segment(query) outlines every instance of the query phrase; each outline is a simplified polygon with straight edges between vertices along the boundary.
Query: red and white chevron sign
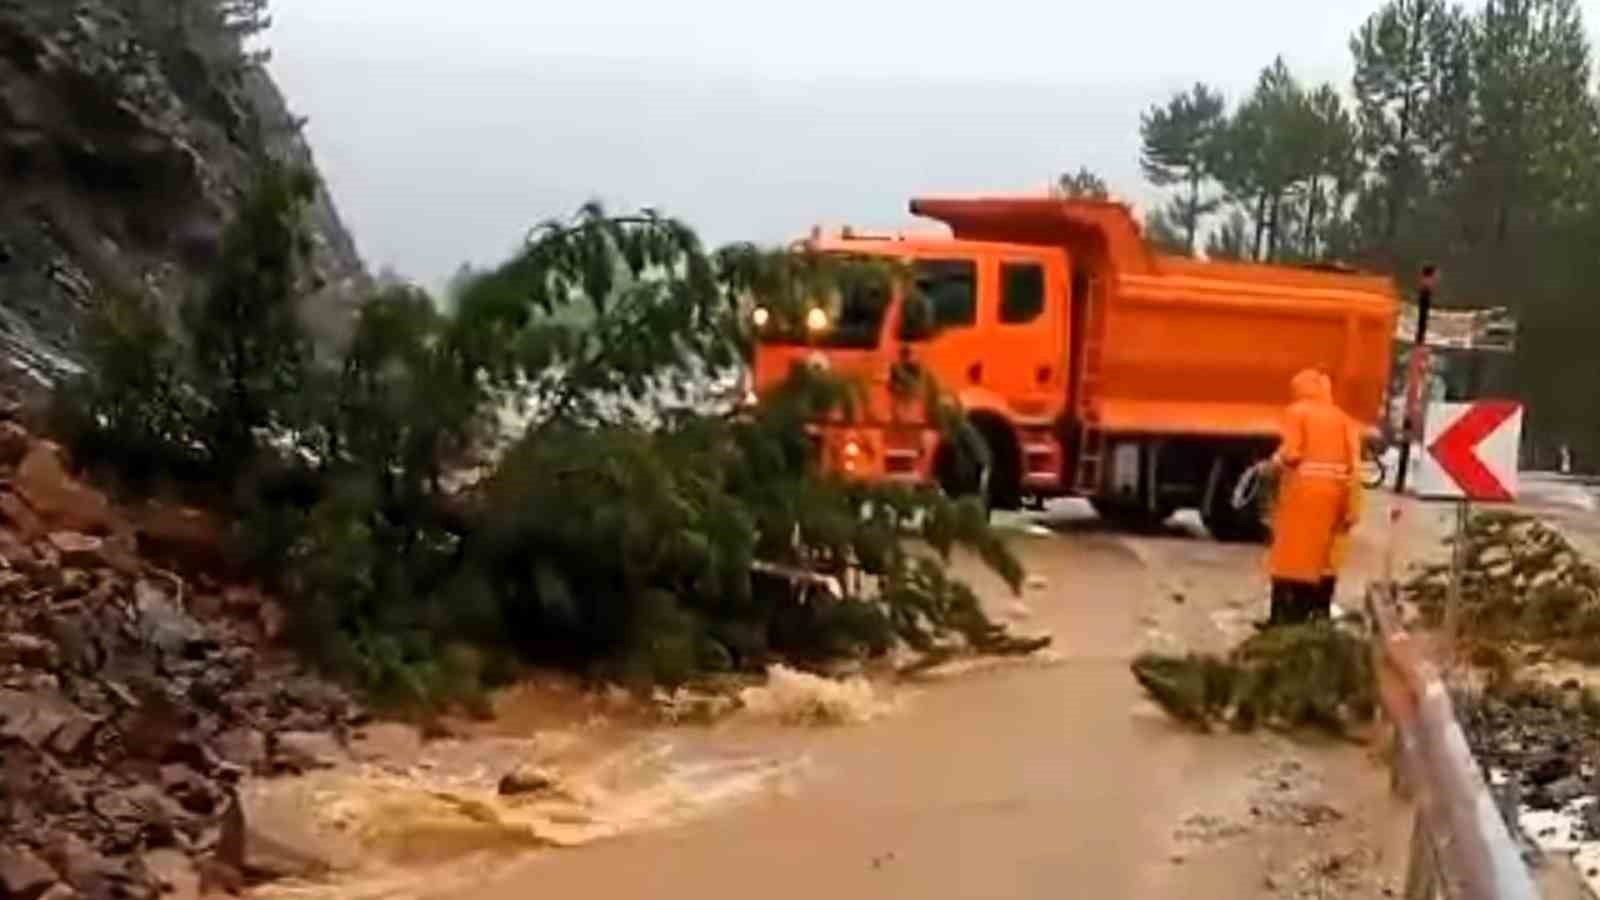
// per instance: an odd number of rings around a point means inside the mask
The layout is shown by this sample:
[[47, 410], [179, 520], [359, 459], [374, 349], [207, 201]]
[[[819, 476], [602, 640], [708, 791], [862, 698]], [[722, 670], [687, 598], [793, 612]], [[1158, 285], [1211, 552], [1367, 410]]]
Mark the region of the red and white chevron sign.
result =
[[1461, 499], [1479, 502], [1509, 502], [1515, 499], [1518, 487], [1518, 457], [1523, 411], [1521, 404], [1509, 401], [1481, 401], [1470, 403], [1436, 403], [1428, 407], [1424, 439], [1425, 453], [1418, 473], [1417, 490], [1419, 496], [1440, 499]]

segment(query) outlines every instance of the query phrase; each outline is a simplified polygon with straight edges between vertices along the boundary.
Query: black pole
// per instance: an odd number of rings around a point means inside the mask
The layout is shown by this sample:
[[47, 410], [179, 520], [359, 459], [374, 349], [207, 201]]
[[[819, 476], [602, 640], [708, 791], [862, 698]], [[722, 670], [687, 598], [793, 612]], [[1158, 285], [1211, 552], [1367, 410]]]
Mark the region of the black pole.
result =
[[1407, 383], [1406, 405], [1399, 459], [1399, 468], [1396, 476], [1395, 489], [1396, 494], [1403, 494], [1406, 490], [1410, 461], [1412, 443], [1421, 423], [1414, 421], [1410, 400], [1413, 395], [1420, 397], [1428, 373], [1416, 369], [1416, 354], [1425, 353], [1429, 317], [1437, 273], [1433, 264], [1422, 267], [1417, 296], [1418, 313], [1416, 330], [1414, 338], [1411, 377], [1417, 380], [1416, 384]]

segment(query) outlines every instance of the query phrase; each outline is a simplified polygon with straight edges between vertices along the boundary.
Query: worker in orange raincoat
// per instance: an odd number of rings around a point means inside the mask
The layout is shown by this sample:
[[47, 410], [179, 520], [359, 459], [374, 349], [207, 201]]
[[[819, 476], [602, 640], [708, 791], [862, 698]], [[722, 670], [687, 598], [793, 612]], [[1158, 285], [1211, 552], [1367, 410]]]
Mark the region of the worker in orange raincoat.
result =
[[1330, 616], [1337, 589], [1338, 575], [1348, 557], [1352, 531], [1359, 522], [1365, 503], [1364, 487], [1360, 475], [1360, 462], [1363, 454], [1364, 430], [1359, 422], [1350, 418], [1349, 425], [1352, 457], [1358, 462], [1348, 481], [1344, 522], [1336, 532], [1330, 551], [1330, 559], [1320, 583], [1312, 617]]
[[1350, 525], [1349, 491], [1359, 465], [1359, 446], [1353, 442], [1350, 418], [1332, 401], [1331, 383], [1325, 374], [1310, 369], [1298, 373], [1290, 383], [1293, 401], [1285, 412], [1279, 448], [1273, 458], [1280, 474], [1268, 568], [1272, 583], [1270, 624], [1303, 623], [1327, 608], [1319, 609], [1323, 583], [1331, 565], [1335, 538]]

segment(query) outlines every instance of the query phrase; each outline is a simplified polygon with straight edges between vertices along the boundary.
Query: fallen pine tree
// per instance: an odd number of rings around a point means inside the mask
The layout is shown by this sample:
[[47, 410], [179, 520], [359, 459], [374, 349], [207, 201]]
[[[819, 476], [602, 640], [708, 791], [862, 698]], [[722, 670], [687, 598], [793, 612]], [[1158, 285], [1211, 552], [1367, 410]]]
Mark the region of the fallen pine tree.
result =
[[1204, 729], [1221, 724], [1243, 732], [1259, 727], [1290, 729], [1313, 727], [1337, 734], [1372, 718], [1376, 706], [1370, 650], [1364, 638], [1332, 623], [1315, 624], [1269, 628], [1249, 638], [1226, 655], [1192, 654], [1181, 656], [1151, 653], [1141, 654], [1132, 664], [1133, 674], [1152, 699], [1173, 717]]

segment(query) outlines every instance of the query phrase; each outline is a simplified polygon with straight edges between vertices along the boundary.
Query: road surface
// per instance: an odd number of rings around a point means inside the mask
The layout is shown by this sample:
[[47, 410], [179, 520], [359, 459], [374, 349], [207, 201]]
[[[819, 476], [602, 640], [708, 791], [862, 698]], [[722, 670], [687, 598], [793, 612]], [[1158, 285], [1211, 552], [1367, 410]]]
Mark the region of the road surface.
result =
[[864, 726], [778, 737], [780, 743], [803, 740], [818, 774], [788, 796], [768, 798], [685, 827], [630, 837], [570, 852], [541, 854], [499, 884], [470, 892], [486, 900], [582, 893], [610, 898], [752, 896], [767, 898], [866, 897], [1278, 897], [1321, 886], [1312, 896], [1378, 896], [1399, 878], [1405, 819], [1386, 795], [1387, 778], [1362, 746], [1297, 744], [1276, 736], [1199, 736], [1175, 727], [1143, 699], [1127, 668], [1132, 656], [1153, 643], [1213, 647], [1230, 645], [1262, 611], [1259, 549], [1215, 544], [1181, 523], [1164, 537], [1130, 537], [1108, 533], [1078, 508], [1049, 517], [1049, 531], [1017, 538], [1036, 586], [1025, 595], [1032, 619], [1056, 634], [1059, 664], [1002, 668], [949, 680], [922, 691], [901, 714]]
[[[1265, 611], [1259, 548], [1221, 545], [1202, 537], [1197, 523], [1181, 520], [1163, 535], [1135, 537], [1108, 532], [1078, 504], [1021, 524], [1015, 543], [1032, 576], [1022, 628], [1052, 630], [1059, 658], [978, 669], [898, 692], [902, 705], [892, 715], [864, 724], [824, 728], [742, 724], [675, 730], [698, 754], [804, 760], [803, 776], [672, 827], [648, 828], [574, 849], [525, 851], [493, 867], [463, 860], [448, 877], [414, 877], [365, 896], [510, 900], [533, 896], [632, 898], [764, 897], [1056, 898], [1066, 896], [1169, 898], [1379, 897], [1400, 883], [1408, 818], [1387, 793], [1387, 774], [1369, 746], [1345, 742], [1296, 741], [1279, 735], [1199, 735], [1176, 726], [1142, 696], [1127, 666], [1142, 649], [1222, 649], [1242, 638]], [[1356, 542], [1353, 567], [1371, 572], [1381, 557], [1376, 528]], [[1023, 613], [998, 585], [985, 582], [985, 596], [997, 610]]]

